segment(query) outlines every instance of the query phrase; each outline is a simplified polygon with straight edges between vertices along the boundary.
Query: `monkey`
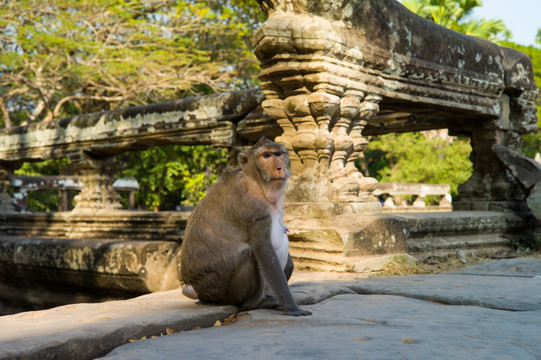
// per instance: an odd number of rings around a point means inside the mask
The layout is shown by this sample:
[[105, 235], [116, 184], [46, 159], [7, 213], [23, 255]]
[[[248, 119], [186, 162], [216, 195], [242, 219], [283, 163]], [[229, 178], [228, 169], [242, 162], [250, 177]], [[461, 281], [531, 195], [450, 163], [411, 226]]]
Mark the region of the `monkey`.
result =
[[191, 214], [186, 226], [181, 247], [180, 274], [184, 283], [183, 294], [200, 302], [235, 305], [242, 311], [265, 308], [270, 309], [281, 309], [285, 315], [311, 315], [311, 312], [299, 308], [293, 297], [288, 285], [294, 266], [289, 250], [288, 231], [283, 222], [283, 206], [286, 181], [290, 175], [288, 154], [284, 146], [262, 137], [248, 152], [237, 155], [239, 166], [227, 169], [210, 188]]

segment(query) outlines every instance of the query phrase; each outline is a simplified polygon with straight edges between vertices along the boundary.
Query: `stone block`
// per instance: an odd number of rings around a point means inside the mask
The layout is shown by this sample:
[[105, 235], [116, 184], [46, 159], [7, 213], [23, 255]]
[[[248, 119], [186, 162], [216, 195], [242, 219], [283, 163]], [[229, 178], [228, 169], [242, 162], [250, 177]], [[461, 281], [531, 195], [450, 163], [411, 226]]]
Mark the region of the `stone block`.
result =
[[[93, 293], [98, 300], [104, 293], [111, 297], [123, 297], [176, 288], [180, 286], [178, 271], [177, 257], [180, 251], [180, 244], [169, 241], [133, 241], [90, 239], [49, 239], [41, 238], [0, 237], [0, 283], [17, 288], [51, 291], [67, 292], [73, 295], [79, 293], [88, 299]], [[19, 302], [29, 302], [36, 306], [49, 306], [52, 304], [39, 304], [40, 299], [27, 299], [18, 299]], [[9, 299], [9, 294], [3, 294], [0, 298]]]
[[[396, 217], [382, 214], [377, 216], [370, 215], [358, 217], [352, 222], [356, 226], [344, 236], [347, 240], [344, 246], [344, 255], [349, 256], [372, 255], [377, 254], [400, 253], [406, 251], [406, 242], [410, 235], [408, 223], [403, 219]], [[343, 218], [342, 223], [347, 222]]]
[[537, 219], [541, 220], [541, 181], [534, 186], [533, 187], [526, 201], [529, 208], [532, 212], [532, 213]]
[[525, 189], [530, 190], [535, 185], [541, 181], [541, 165], [532, 159], [528, 158], [519, 152], [498, 144], [491, 147], [494, 152], [507, 169], [510, 171], [513, 176]]

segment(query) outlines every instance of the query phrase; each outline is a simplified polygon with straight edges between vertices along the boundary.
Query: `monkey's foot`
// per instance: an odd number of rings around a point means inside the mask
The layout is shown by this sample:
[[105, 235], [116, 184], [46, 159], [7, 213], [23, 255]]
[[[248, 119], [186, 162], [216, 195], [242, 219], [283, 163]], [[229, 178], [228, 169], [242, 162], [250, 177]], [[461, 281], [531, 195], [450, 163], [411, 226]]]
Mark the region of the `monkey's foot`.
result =
[[189, 298], [196, 300], [198, 300], [198, 295], [194, 288], [192, 286], [188, 285], [184, 285], [182, 289], [182, 291], [183, 295]]
[[297, 310], [291, 311], [284, 311], [285, 316], [286, 315], [295, 316], [308, 316], [313, 314], [309, 311], [298, 308]]

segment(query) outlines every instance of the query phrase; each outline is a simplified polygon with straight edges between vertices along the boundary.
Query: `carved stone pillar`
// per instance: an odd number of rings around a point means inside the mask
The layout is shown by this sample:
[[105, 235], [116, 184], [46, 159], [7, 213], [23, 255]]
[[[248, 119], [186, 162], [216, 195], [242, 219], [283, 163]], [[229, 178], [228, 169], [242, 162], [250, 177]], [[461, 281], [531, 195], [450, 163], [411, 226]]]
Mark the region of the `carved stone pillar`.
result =
[[365, 178], [358, 170], [355, 163], [365, 149], [368, 143], [362, 132], [367, 123], [379, 110], [378, 104], [382, 97], [369, 91], [363, 82], [349, 76], [359, 69], [347, 69], [355, 65], [348, 61], [339, 61], [348, 51], [334, 47], [340, 40], [328, 21], [298, 14], [284, 19], [278, 7], [266, 8], [270, 15], [268, 20], [255, 36], [255, 52], [262, 64], [261, 85], [266, 99], [262, 104], [263, 109], [273, 118], [283, 130], [283, 134], [275, 139], [287, 148], [290, 156], [292, 173], [286, 196], [288, 202], [308, 203], [340, 203], [354, 211], [381, 211], [381, 205], [372, 194], [378, 183], [374, 178]]
[[480, 129], [473, 129], [470, 134], [472, 150], [470, 157], [473, 164], [473, 173], [469, 179], [458, 187], [459, 197], [453, 204], [453, 210], [511, 210], [521, 212], [525, 209], [525, 196], [514, 178], [502, 165], [492, 150], [493, 145], [498, 144], [519, 152], [522, 144], [522, 134], [530, 132], [535, 128], [535, 116], [529, 102], [524, 99], [534, 98], [532, 93], [525, 92], [517, 98], [502, 95], [501, 104], [503, 109], [501, 118], [492, 122], [488, 122]]
[[[512, 180], [498, 165], [491, 151], [491, 145], [499, 143], [515, 150], [522, 135], [536, 130], [535, 103], [537, 92], [531, 60], [523, 53], [447, 30], [415, 15], [394, 0], [342, 0], [322, 1], [300, 0], [257, 0], [269, 18], [254, 35], [254, 51], [261, 63], [261, 87], [266, 98], [266, 108], [285, 131], [278, 140], [285, 143], [291, 155], [294, 173], [301, 177], [288, 199], [298, 201], [322, 201], [326, 199], [335, 203], [371, 203], [375, 180], [363, 178], [353, 164], [366, 145], [362, 131], [377, 111], [380, 102], [390, 111], [409, 112], [418, 123], [409, 124], [410, 128], [438, 126], [432, 120], [450, 115], [443, 123], [460, 134], [471, 133], [474, 150], [472, 157], [475, 171], [473, 178], [461, 188], [462, 202], [455, 203], [457, 208], [497, 209], [521, 201], [515, 199]], [[323, 183], [331, 190], [322, 193]]]
[[493, 145], [498, 144], [503, 144], [506, 137], [506, 132], [497, 130], [472, 131], [471, 138], [472, 151], [470, 157], [473, 164], [473, 172], [471, 177], [464, 183], [458, 186], [459, 197], [453, 205], [454, 210], [482, 210], [484, 211], [510, 209], [517, 210], [518, 202], [524, 201], [524, 197], [521, 193], [518, 185], [512, 177], [500, 164], [498, 160], [491, 150]]
[[280, 91], [274, 91], [272, 85], [261, 85], [266, 90], [267, 98], [262, 105], [266, 112], [275, 119], [285, 132], [275, 140], [286, 146], [290, 155], [293, 176], [288, 189], [288, 201], [297, 202], [312, 202], [327, 201], [344, 203], [367, 202], [378, 202], [370, 195], [378, 183], [374, 178], [364, 178], [355, 165], [355, 161], [365, 149], [368, 143], [362, 135], [362, 131], [368, 119], [377, 113], [380, 97], [371, 95], [366, 96], [363, 92], [357, 90], [331, 89], [324, 84], [312, 83], [309, 87], [317, 90], [310, 92], [304, 85], [301, 76], [296, 89], [288, 96], [280, 96]]
[[74, 197], [75, 205], [73, 212], [81, 212], [101, 210], [117, 210], [122, 208], [120, 201], [120, 197], [114, 189], [113, 186], [117, 173], [122, 169], [122, 165], [111, 158], [103, 159], [88, 159], [74, 164], [76, 174], [83, 183], [83, 188], [79, 194]]

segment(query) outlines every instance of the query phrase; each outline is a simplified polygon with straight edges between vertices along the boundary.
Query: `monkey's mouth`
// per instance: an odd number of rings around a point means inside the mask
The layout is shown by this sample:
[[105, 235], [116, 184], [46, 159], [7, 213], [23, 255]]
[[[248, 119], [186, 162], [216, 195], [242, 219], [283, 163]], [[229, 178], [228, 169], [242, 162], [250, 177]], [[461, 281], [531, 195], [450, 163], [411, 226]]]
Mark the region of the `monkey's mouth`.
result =
[[284, 177], [285, 178], [271, 178], [271, 181], [284, 181], [288, 179]]

